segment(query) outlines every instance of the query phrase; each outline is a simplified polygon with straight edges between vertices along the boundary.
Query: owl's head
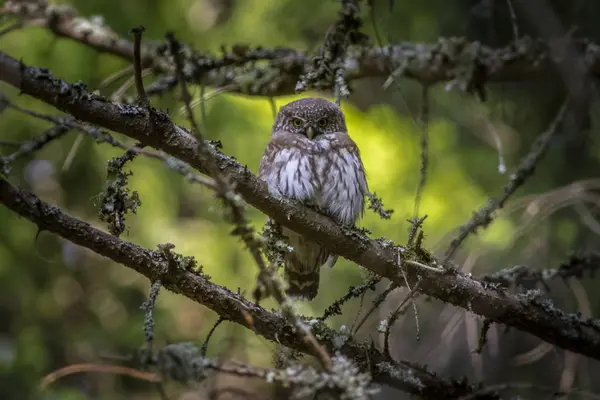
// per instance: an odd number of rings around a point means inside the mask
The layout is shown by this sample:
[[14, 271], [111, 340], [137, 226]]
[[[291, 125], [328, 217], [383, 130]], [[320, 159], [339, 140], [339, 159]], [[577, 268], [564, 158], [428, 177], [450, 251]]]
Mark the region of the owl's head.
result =
[[310, 139], [318, 139], [321, 134], [347, 132], [345, 120], [342, 110], [336, 104], [321, 98], [306, 98], [294, 101], [280, 108], [273, 127], [273, 132], [284, 132], [306, 136]]

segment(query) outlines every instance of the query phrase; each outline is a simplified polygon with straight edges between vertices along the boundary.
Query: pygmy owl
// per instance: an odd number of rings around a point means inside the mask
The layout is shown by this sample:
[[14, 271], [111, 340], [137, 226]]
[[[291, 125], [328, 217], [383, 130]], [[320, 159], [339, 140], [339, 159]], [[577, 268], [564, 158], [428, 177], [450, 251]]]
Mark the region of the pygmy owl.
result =
[[[358, 148], [348, 134], [343, 112], [337, 105], [321, 98], [306, 98], [289, 103], [280, 109], [273, 125], [271, 139], [267, 146], [260, 162], [259, 177], [267, 183], [270, 193], [275, 196], [294, 199], [314, 208], [330, 217], [342, 225], [351, 226], [362, 216], [364, 209], [364, 197], [368, 192], [366, 177]], [[335, 264], [338, 256], [333, 254], [311, 239], [284, 228], [283, 231], [294, 251], [286, 254], [284, 262], [284, 271], [288, 285], [287, 294], [295, 299], [310, 300], [316, 296], [319, 288], [319, 277], [320, 267], [325, 264], [331, 267]]]

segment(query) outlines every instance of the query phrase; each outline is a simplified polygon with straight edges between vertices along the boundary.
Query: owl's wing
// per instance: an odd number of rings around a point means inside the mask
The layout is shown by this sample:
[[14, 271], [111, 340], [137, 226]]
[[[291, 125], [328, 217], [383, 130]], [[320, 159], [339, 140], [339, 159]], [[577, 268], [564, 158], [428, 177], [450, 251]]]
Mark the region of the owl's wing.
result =
[[270, 193], [276, 196], [281, 196], [277, 180], [278, 169], [281, 167], [277, 163], [276, 158], [282, 147], [279, 141], [271, 140], [267, 145], [260, 161], [258, 177], [266, 183]]
[[356, 159], [356, 164], [358, 168], [358, 175], [359, 185], [361, 193], [365, 196], [370, 193], [369, 191], [366, 171], [360, 155], [360, 151], [354, 142], [354, 146]]
[[365, 168], [361, 158], [360, 151], [356, 144], [348, 134], [344, 133], [344, 134], [338, 136], [338, 145], [346, 150], [351, 156], [349, 161], [353, 164], [356, 175], [360, 192], [363, 197], [362, 207], [364, 213], [364, 197], [370, 193], [367, 181], [367, 176]]
[[[258, 173], [258, 177], [266, 183], [269, 191], [273, 195], [280, 195], [276, 181], [275, 159], [279, 146], [271, 140], [267, 145], [263, 154], [260, 160]], [[269, 217], [267, 217], [266, 224], [273, 224], [277, 225], [276, 222]]]
[[258, 177], [264, 180], [266, 176], [267, 176], [269, 172], [269, 168], [272, 164], [274, 159], [276, 149], [275, 149], [271, 140], [267, 145], [260, 160], [259, 166]]

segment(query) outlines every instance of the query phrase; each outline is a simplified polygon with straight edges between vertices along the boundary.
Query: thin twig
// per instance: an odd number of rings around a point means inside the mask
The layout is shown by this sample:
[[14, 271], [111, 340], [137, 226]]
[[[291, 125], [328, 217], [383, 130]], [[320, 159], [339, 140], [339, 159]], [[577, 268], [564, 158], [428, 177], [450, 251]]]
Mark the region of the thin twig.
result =
[[487, 334], [491, 326], [492, 321], [488, 319], [484, 319], [482, 327], [480, 331], [478, 346], [476, 350], [474, 351], [478, 354], [479, 354], [481, 353], [484, 347], [487, 342]]
[[149, 108], [150, 104], [149, 100], [144, 88], [142, 76], [141, 48], [142, 33], [146, 29], [142, 26], [130, 30], [134, 36], [134, 71], [136, 90], [138, 95], [138, 99], [141, 105], [145, 107], [145, 108]]
[[35, 138], [20, 145], [19, 149], [12, 153], [4, 157], [0, 156], [0, 166], [1, 168], [3, 163], [5, 167], [17, 159], [28, 155], [41, 149], [53, 141], [62, 137], [68, 133], [71, 129], [61, 124], [50, 127], [45, 130], [42, 134]]
[[370, 278], [365, 282], [355, 287], [354, 286], [350, 287], [348, 291], [344, 296], [337, 300], [327, 307], [322, 316], [317, 319], [323, 321], [335, 315], [341, 315], [342, 311], [341, 310], [342, 306], [351, 299], [359, 297], [365, 294], [369, 290], [374, 290], [376, 285], [380, 282], [381, 278], [382, 277], [376, 276]]
[[200, 104], [201, 120], [202, 127], [205, 131], [208, 129], [207, 122], [208, 117], [207, 116], [205, 97], [206, 86], [201, 84], [200, 89], [200, 95], [199, 100]]
[[370, 5], [369, 12], [372, 25], [376, 42], [379, 47], [383, 47], [383, 42], [377, 22], [375, 11], [376, 8], [373, 1], [372, 0]]
[[412, 247], [415, 240], [418, 236], [417, 235], [425, 220], [428, 216], [426, 213], [423, 217], [419, 218], [416, 217], [408, 221], [411, 225], [408, 236], [407, 243], [407, 247]]
[[210, 330], [201, 348], [200, 353], [202, 357], [205, 357], [208, 349], [208, 345], [211, 338], [214, 333], [220, 324], [226, 320], [224, 317], [220, 316], [216, 322]]
[[395, 283], [391, 282], [385, 290], [380, 294], [376, 298], [373, 302], [372, 306], [356, 325], [356, 326], [352, 331], [352, 335], [356, 335], [368, 318], [383, 302], [392, 291], [398, 287]]
[[420, 178], [415, 197], [413, 218], [418, 218], [421, 199], [424, 188], [427, 180], [427, 176], [429, 152], [428, 125], [429, 123], [429, 85], [423, 83], [422, 88], [421, 105], [419, 118], [420, 146], [421, 150], [420, 155], [421, 161], [420, 174]]
[[182, 49], [180, 44], [172, 33], [167, 33], [166, 37], [169, 43], [171, 53], [175, 61], [177, 78], [181, 88], [181, 95], [187, 115], [188, 120], [191, 125], [192, 131], [198, 140], [199, 147], [203, 145], [203, 137], [193, 115], [192, 106], [191, 108], [192, 98], [187, 87], [186, 77], [184, 73], [184, 61], [181, 53]]
[[[123, 102], [128, 104], [133, 103], [135, 99], [132, 99], [128, 97], [125, 97], [126, 91], [130, 88], [135, 85], [136, 79], [136, 75], [134, 74], [125, 81], [117, 90], [113, 92], [110, 96], [111, 101], [119, 103]], [[141, 77], [143, 78], [152, 74], [152, 69], [146, 68], [141, 71]]]
[[[231, 85], [220, 87], [215, 89], [211, 92], [202, 96], [198, 99], [194, 100], [190, 103], [190, 108], [194, 108], [201, 104], [205, 106], [208, 101], [216, 98], [220, 95], [224, 94], [230, 91], [235, 89], [235, 86]], [[179, 114], [187, 115], [188, 112], [185, 105], [178, 109]], [[205, 87], [202, 84], [201, 87]]]
[[135, 65], [127, 65], [127, 66], [116, 72], [110, 75], [102, 81], [99, 83], [98, 87], [99, 89], [107, 87], [118, 80], [130, 74], [135, 71]]
[[85, 137], [85, 134], [84, 134], [80, 132], [77, 136], [70, 149], [66, 156], [62, 166], [61, 169], [62, 172], [66, 172], [70, 167], [81, 144], [82, 144]]
[[19, 21], [1, 30], [0, 31], [0, 37], [1, 37], [11, 32], [20, 28], [24, 25], [22, 21]]
[[[409, 291], [401, 303], [391, 315], [388, 320], [384, 336], [384, 354], [390, 359], [392, 359], [389, 349], [389, 338], [392, 326], [393, 326], [397, 319], [402, 313], [404, 311], [403, 308], [408, 302], [412, 300], [417, 293], [421, 281], [418, 281], [416, 285]], [[419, 337], [419, 332], [417, 332], [417, 337]], [[418, 321], [417, 324], [418, 327]]]
[[392, 359], [389, 349], [389, 338], [391, 330], [394, 324], [402, 311], [402, 308], [410, 299], [413, 306], [417, 331], [417, 340], [420, 340], [420, 333], [416, 303], [412, 299], [416, 294], [421, 282], [420, 279], [413, 288], [411, 288], [402, 265], [402, 261], [400, 248], [397, 249], [397, 261], [398, 267], [402, 273], [405, 284], [409, 291], [409, 292], [405, 298], [392, 314], [388, 320], [384, 336], [384, 354], [390, 359]]
[[517, 20], [515, 11], [512, 2], [512, 0], [506, 0], [511, 20], [511, 23], [513, 31], [514, 38], [516, 41], [519, 37], [519, 33]]
[[416, 292], [420, 285], [421, 281], [422, 280], [418, 280], [416, 285], [412, 289], [410, 286], [407, 278], [406, 273], [402, 265], [402, 261], [400, 248], [396, 251], [398, 252], [398, 265], [402, 273], [404, 281], [406, 286], [410, 291], [407, 297], [410, 297], [413, 308], [415, 321], [416, 335], [416, 340], [419, 341], [420, 339], [420, 327], [416, 303], [413, 298], [416, 297]]
[[526, 156], [522, 159], [516, 172], [511, 175], [508, 183], [503, 190], [503, 194], [495, 198], [490, 198], [486, 204], [478, 210], [474, 212], [470, 220], [459, 228], [459, 234], [451, 241], [450, 245], [445, 254], [445, 258], [442, 264], [446, 264], [450, 260], [466, 238], [473, 233], [480, 227], [485, 227], [491, 223], [493, 219], [493, 213], [502, 207], [512, 194], [533, 174], [538, 163], [545, 154], [549, 144], [565, 115], [570, 101], [566, 100], [559, 109], [554, 119], [546, 131], [539, 136], [532, 145], [530, 150]]
[[76, 364], [61, 368], [45, 376], [40, 383], [39, 387], [43, 390], [59, 379], [63, 377], [77, 373], [91, 372], [124, 375], [150, 382], [161, 382], [161, 378], [158, 374], [151, 372], [144, 372], [131, 368], [123, 366], [115, 365], [89, 364]]
[[443, 273], [445, 272], [443, 268], [438, 268], [427, 265], [413, 260], [403, 260], [403, 262], [432, 272], [439, 273]]
[[379, 198], [375, 192], [367, 193], [368, 209], [372, 210], [379, 215], [380, 218], [384, 219], [389, 220], [394, 212], [394, 209], [385, 209], [381, 198]]
[[277, 115], [277, 110], [276, 99], [273, 97], [269, 97], [269, 103], [271, 110], [272, 114], [272, 118], [275, 119]]

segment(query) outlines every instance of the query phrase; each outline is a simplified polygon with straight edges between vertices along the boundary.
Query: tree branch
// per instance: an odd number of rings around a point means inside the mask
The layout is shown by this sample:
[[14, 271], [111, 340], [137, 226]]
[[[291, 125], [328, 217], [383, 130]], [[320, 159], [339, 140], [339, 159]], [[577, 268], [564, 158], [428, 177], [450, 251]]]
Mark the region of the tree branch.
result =
[[[400, 43], [385, 47], [370, 47], [362, 45], [349, 46], [345, 55], [342, 79], [347, 82], [366, 77], [388, 77], [390, 71], [419, 81], [429, 85], [445, 81], [464, 90], [475, 87], [481, 87], [488, 82], [511, 81], [527, 79], [538, 79], [554, 69], [549, 45], [542, 40], [523, 37], [502, 48], [495, 49], [461, 38], [440, 38], [437, 43]], [[303, 52], [288, 48], [264, 49], [233, 45], [231, 52], [227, 52], [220, 57], [200, 54], [191, 50], [186, 58], [186, 78], [198, 84], [217, 88], [228, 87], [228, 91], [250, 95], [269, 96], [289, 95], [295, 93], [297, 81], [312, 70], [312, 58]], [[134, 46], [132, 42], [121, 37], [107, 26], [78, 16], [76, 10], [70, 7], [49, 5], [42, 1], [24, 6], [21, 2], [7, 1], [0, 12], [19, 17], [29, 24], [47, 27], [56, 35], [78, 41], [99, 51], [111, 54], [134, 63]], [[143, 68], [151, 68], [174, 79], [175, 66], [169, 54], [159, 44], [145, 42], [141, 49], [141, 60]], [[586, 39], [575, 41], [575, 49], [579, 52], [593, 75], [600, 75], [600, 46]], [[326, 81], [312, 83], [316, 89], [331, 89], [333, 83]], [[257, 60], [266, 60], [268, 65], [239, 68]], [[162, 82], [160, 86], [172, 87], [173, 82]]]
[[[86, 223], [63, 213], [56, 207], [42, 201], [34, 195], [11, 185], [8, 181], [0, 178], [0, 203], [37, 225], [39, 229], [54, 233], [76, 244], [87, 248], [118, 263], [126, 266], [145, 276], [152, 282], [160, 281], [166, 289], [185, 296], [215, 311], [220, 317], [244, 326], [269, 340], [278, 342], [283, 345], [310, 355], [312, 350], [309, 345], [299, 339], [294, 327], [283, 316], [270, 312], [223, 287], [210, 282], [206, 276], [173, 263], [161, 250], [153, 251], [143, 248], [97, 229]], [[311, 321], [311, 327], [313, 332], [330, 352], [339, 351], [352, 360], [363, 370], [370, 370], [374, 380], [430, 399], [456, 398], [470, 393], [479, 388], [464, 381], [456, 382], [449, 382], [424, 369], [404, 362], [398, 363], [389, 360], [379, 351], [373, 347], [358, 343], [353, 338], [345, 338], [344, 344], [339, 348], [339, 333], [316, 321]]]
[[482, 277], [483, 281], [496, 283], [508, 288], [517, 288], [533, 289], [539, 284], [543, 286], [549, 293], [550, 290], [549, 283], [554, 280], [562, 279], [564, 281], [571, 279], [583, 279], [585, 275], [593, 277], [600, 268], [600, 254], [596, 253], [591, 253], [587, 254], [578, 254], [570, 256], [567, 260], [561, 263], [558, 268], [533, 269], [524, 265], [516, 265]]
[[[449, 267], [443, 274], [418, 265], [436, 264], [431, 255], [424, 250], [403, 253], [404, 268], [411, 287], [420, 280], [420, 292], [469, 310], [497, 323], [502, 323], [530, 333], [548, 342], [573, 352], [600, 359], [600, 322], [564, 312], [554, 307], [549, 300], [542, 301], [531, 294], [513, 295], [498, 287], [472, 278]], [[71, 85], [60, 79], [53, 78], [48, 70], [28, 67], [0, 51], [0, 79], [45, 102], [80, 119], [124, 134], [139, 141], [144, 145], [157, 148], [189, 164], [203, 173], [209, 173], [207, 166], [210, 162], [204, 152], [199, 153], [196, 140], [184, 129], [173, 123], [166, 114], [158, 110], [153, 110], [151, 119], [147, 110], [137, 106], [112, 103], [105, 98], [89, 93], [81, 84]], [[247, 202], [279, 223], [306, 237], [311, 237], [326, 248], [402, 286], [406, 284], [397, 262], [397, 247], [389, 242], [370, 239], [357, 231], [341, 227], [325, 216], [295, 202], [275, 198], [269, 194], [265, 184], [252, 174], [247, 167], [224, 155], [207, 143], [211, 156], [215, 158], [220, 169], [227, 174], [238, 191]]]

